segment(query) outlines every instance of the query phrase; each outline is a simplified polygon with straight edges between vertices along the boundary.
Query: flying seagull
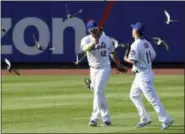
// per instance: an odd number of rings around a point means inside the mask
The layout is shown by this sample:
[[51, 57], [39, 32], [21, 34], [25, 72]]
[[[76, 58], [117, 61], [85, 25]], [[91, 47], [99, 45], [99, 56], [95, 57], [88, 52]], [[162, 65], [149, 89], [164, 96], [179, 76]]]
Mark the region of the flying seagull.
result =
[[67, 3], [66, 5], [66, 9], [67, 15], [66, 15], [68, 19], [73, 17], [74, 16], [78, 15], [78, 14], [82, 13], [83, 10], [81, 9], [75, 13], [74, 14], [70, 14]]
[[72, 15], [73, 16], [75, 16], [83, 12], [83, 9], [80, 9], [80, 10]]
[[[126, 44], [119, 44], [119, 43], [115, 38], [111, 37], [111, 39], [113, 43], [113, 45], [115, 49], [120, 48], [118, 47], [124, 48], [128, 45]], [[104, 31], [102, 31], [102, 35], [106, 35]], [[101, 29], [102, 30], [103, 30], [102, 26]]]
[[33, 38], [36, 46], [38, 50], [43, 50], [47, 47], [44, 46], [41, 46], [36, 40], [34, 35], [33, 34]]
[[153, 37], [152, 36], [153, 42], [159, 46], [164, 46], [166, 51], [170, 50], [169, 49], [168, 44], [163, 40], [159, 37]]
[[[36, 40], [34, 35], [33, 34], [34, 43], [35, 41], [35, 46], [36, 46], [38, 50], [43, 50], [47, 48], [46, 46], [43, 46], [39, 44]], [[54, 50], [56, 48], [54, 47], [50, 48], [48, 49], [50, 50]]]
[[168, 25], [172, 23], [173, 22], [177, 22], [179, 20], [171, 20], [170, 14], [166, 11], [168, 10], [164, 10], [165, 15], [167, 20], [166, 19], [166, 24], [168, 24]]
[[129, 47], [130, 43], [129, 42], [120, 44], [119, 45], [118, 41], [113, 38], [112, 39], [114, 46], [115, 49], [122, 48], [126, 48], [127, 49]]
[[2, 32], [1, 36], [5, 36], [5, 38], [9, 38], [8, 37], [6, 33], [7, 32], [5, 28], [4, 29], [2, 25], [1, 28], [1, 32]]
[[13, 68], [12, 67], [11, 63], [10, 62], [6, 57], [4, 60], [7, 65], [7, 71], [11, 73], [12, 72], [16, 74], [16, 75], [20, 75], [19, 71], [17, 69]]
[[118, 42], [115, 38], [111, 37], [111, 38], [113, 42], [114, 48], [116, 49], [120, 47], [122, 48], [126, 48], [127, 46], [127, 42], [125, 45], [124, 43], [120, 44]]

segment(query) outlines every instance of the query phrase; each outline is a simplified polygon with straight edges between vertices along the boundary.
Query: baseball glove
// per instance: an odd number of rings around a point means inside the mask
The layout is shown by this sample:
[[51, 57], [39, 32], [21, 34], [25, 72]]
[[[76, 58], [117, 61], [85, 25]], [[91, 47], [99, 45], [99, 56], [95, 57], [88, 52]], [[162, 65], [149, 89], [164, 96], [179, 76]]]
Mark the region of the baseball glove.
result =
[[116, 67], [116, 70], [119, 74], [121, 72], [122, 73], [126, 73], [128, 70], [129, 69], [125, 66], [126, 65], [120, 64]]
[[130, 52], [131, 47], [131, 43], [129, 41], [127, 44], [126, 42], [126, 48], [125, 55], [127, 58]]

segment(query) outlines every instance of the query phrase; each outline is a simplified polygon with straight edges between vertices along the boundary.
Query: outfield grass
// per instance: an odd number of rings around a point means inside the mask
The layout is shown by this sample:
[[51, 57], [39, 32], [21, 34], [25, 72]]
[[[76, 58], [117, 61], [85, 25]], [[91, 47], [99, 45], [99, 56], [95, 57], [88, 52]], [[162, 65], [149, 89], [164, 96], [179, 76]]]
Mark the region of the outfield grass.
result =
[[111, 133], [149, 133], [153, 132], [160, 133], [184, 133], [184, 75], [160, 75], [156, 76], [155, 86], [163, 104], [167, 110], [169, 114], [175, 121], [172, 127], [164, 131], [160, 130], [161, 125], [158, 121], [157, 116], [150, 104], [145, 101], [146, 106], [153, 122], [147, 127], [140, 129], [136, 129], [135, 126], [138, 123], [139, 119], [135, 108], [128, 97], [131, 84], [134, 77], [130, 75], [112, 75], [109, 81], [106, 93], [111, 114], [113, 126], [109, 127], [100, 127], [92, 128], [88, 126], [88, 124], [92, 109], [92, 101], [93, 97], [91, 91], [87, 90], [83, 82], [84, 76], [66, 76], [62, 75], [60, 76], [2, 76], [2, 133], [9, 133], [14, 132], [21, 133], [42, 133], [46, 132], [55, 133]]

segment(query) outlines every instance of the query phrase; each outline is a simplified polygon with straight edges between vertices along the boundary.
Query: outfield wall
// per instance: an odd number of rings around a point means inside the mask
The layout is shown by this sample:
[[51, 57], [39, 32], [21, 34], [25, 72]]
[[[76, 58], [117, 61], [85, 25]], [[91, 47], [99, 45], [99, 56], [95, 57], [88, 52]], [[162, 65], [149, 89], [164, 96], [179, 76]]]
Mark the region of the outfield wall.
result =
[[[4, 1], [1, 3], [2, 9], [2, 26], [9, 31], [2, 37], [2, 54], [1, 52], [2, 59], [7, 58], [14, 63], [48, 63], [50, 64], [55, 63], [66, 64], [74, 62], [76, 59], [76, 54], [80, 52], [80, 39], [86, 34], [85, 24], [87, 20], [92, 18], [103, 24], [104, 22], [104, 28], [107, 34], [114, 37], [121, 43], [129, 41], [132, 41], [130, 24], [140, 21], [146, 26], [146, 37], [151, 41], [152, 36], [159, 36], [168, 42], [170, 50], [167, 53], [164, 49], [153, 44], [157, 53], [157, 57], [155, 63], [184, 63], [185, 27], [185, 2], [167, 2], [169, 1], [162, 2], [158, 1], [152, 2], [135, 2], [131, 1], [123, 2], [71, 2], [67, 2], [70, 13], [74, 13], [80, 9], [83, 9], [83, 12], [74, 18], [70, 19], [66, 19], [66, 2], [14, 2]], [[33, 33], [40, 44], [49, 47], [55, 47], [55, 50], [51, 51], [47, 49], [43, 51], [37, 50], [34, 46]], [[180, 21], [167, 26], [165, 23], [164, 8], [168, 11], [174, 19], [178, 19]], [[124, 53], [124, 49], [119, 49], [118, 53], [120, 60]]]

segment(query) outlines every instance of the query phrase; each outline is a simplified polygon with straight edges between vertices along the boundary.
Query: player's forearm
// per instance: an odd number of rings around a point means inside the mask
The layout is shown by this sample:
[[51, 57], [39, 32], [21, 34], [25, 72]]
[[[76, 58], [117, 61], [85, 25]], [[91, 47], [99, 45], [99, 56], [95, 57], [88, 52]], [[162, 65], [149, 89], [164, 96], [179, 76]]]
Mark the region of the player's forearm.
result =
[[134, 64], [134, 61], [130, 60], [126, 55], [124, 58], [125, 63], [126, 62], [132, 64]]
[[118, 65], [120, 64], [120, 62], [115, 52], [111, 53], [110, 55], [115, 64]]
[[86, 51], [84, 52], [90, 51], [94, 48], [95, 44], [88, 44], [83, 47], [83, 51]]

